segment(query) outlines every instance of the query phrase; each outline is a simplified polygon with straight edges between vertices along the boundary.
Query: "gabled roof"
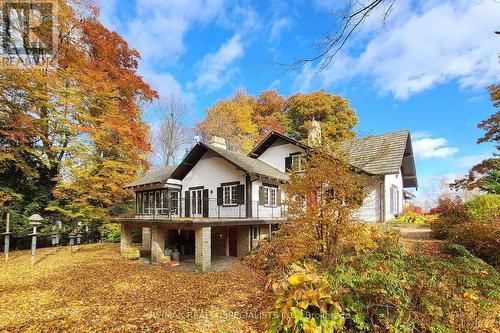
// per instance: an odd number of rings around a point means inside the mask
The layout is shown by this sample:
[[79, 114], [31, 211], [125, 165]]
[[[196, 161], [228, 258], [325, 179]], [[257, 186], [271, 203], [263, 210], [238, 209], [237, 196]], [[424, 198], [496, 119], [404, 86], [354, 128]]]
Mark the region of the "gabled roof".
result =
[[304, 144], [281, 133], [275, 131], [271, 131], [261, 142], [256, 145], [248, 155], [252, 157], [259, 157], [263, 153], [273, 144], [279, 139], [285, 140], [285, 141], [298, 146], [306, 150], [312, 149], [310, 147]]
[[124, 187], [127, 188], [131, 188], [139, 186], [152, 184], [163, 183], [167, 181], [171, 177], [172, 173], [178, 166], [165, 166], [157, 170], [146, 173], [144, 176], [133, 182]]
[[398, 174], [400, 169], [402, 169], [404, 187], [416, 187], [418, 186], [411, 142], [410, 132], [407, 129], [375, 135], [371, 135], [364, 137], [355, 139], [341, 143], [341, 149], [345, 152], [348, 163], [370, 174], [377, 175]]
[[182, 162], [172, 174], [171, 178], [182, 180], [207, 151], [211, 151], [228, 162], [232, 164], [237, 168], [251, 175], [255, 175], [267, 177], [280, 181], [284, 181], [288, 180], [288, 175], [262, 161], [248, 156], [242, 153], [230, 151], [210, 144], [199, 142], [193, 148]]

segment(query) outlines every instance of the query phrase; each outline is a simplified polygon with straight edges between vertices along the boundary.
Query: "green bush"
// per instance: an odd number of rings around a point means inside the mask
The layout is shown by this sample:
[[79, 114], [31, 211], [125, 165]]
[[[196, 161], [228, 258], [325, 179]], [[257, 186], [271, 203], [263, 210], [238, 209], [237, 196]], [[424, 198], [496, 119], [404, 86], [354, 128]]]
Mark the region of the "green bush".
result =
[[439, 215], [438, 219], [431, 224], [434, 236], [441, 239], [445, 239], [453, 243], [461, 244], [477, 256], [483, 259], [496, 267], [500, 267], [500, 195], [478, 195], [465, 204], [458, 200], [442, 199], [438, 207]]
[[486, 218], [493, 215], [498, 215], [500, 211], [500, 194], [488, 194], [484, 195], [478, 195], [466, 203], [469, 215], [473, 218], [479, 219]]
[[106, 223], [99, 228], [99, 230], [102, 236], [102, 238], [108, 242], [117, 243], [115, 242], [120, 242], [120, 224]]
[[447, 260], [435, 257], [406, 256], [397, 244], [389, 239], [381, 239], [377, 250], [343, 256], [338, 262], [327, 269], [322, 270], [320, 265], [310, 261], [295, 264], [288, 272], [282, 275], [271, 275], [270, 283], [276, 299], [274, 316], [270, 316], [268, 332], [458, 332], [492, 332], [497, 324], [496, 311], [500, 296], [500, 276], [496, 270], [474, 256], [461, 246], [448, 246], [447, 253], [452, 257]]
[[436, 215], [426, 215], [418, 214], [418, 213], [414, 211], [409, 210], [399, 215], [395, 218], [390, 221], [391, 223], [398, 224], [426, 224], [430, 223], [436, 219]]

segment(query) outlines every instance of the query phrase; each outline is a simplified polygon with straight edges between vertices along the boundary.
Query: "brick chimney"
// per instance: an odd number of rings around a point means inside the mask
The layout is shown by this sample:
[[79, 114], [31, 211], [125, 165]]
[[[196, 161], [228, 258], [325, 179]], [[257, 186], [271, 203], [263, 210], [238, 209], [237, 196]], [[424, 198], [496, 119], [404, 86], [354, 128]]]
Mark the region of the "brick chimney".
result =
[[223, 149], [227, 149], [227, 144], [225, 139], [221, 137], [217, 136], [214, 136], [210, 137], [207, 143], [216, 147]]

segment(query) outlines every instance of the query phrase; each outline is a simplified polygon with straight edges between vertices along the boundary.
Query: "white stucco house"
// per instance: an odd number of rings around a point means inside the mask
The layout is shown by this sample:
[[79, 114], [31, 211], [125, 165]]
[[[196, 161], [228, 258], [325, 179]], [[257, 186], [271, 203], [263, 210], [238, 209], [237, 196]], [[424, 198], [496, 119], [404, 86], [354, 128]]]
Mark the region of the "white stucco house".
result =
[[[121, 245], [123, 251], [131, 242], [131, 228], [142, 228], [143, 248], [151, 251], [151, 258], [155, 261], [162, 260], [165, 247], [179, 246], [183, 255], [194, 255], [197, 268], [202, 271], [210, 269], [211, 256], [228, 256], [241, 257], [248, 253], [264, 239], [272, 235], [272, 230], [286, 221], [286, 208], [283, 204], [286, 195], [281, 186], [288, 181], [288, 171], [300, 164], [300, 156], [312, 148], [281, 133], [271, 132], [248, 154], [228, 150], [223, 139], [215, 137], [206, 143], [198, 142], [177, 167], [166, 167], [146, 175], [128, 186], [136, 192], [136, 210], [134, 216], [115, 218], [114, 221], [122, 225]], [[359, 219], [370, 222], [388, 221], [403, 210], [403, 192], [405, 188], [417, 188], [417, 181], [410, 133], [406, 129], [357, 139], [341, 144], [348, 157], [348, 162], [372, 177], [368, 190], [369, 194], [357, 214]]]

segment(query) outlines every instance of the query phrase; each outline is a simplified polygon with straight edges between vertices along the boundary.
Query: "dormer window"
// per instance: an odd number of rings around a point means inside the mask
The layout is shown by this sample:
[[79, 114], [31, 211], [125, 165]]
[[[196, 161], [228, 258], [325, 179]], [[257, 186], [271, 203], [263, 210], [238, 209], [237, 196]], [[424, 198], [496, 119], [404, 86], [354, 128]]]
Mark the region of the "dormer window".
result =
[[292, 171], [290, 170], [297, 171], [302, 171], [302, 154], [297, 152], [298, 153], [293, 153], [289, 154], [289, 156], [285, 158], [285, 170], [288, 171]]
[[292, 161], [291, 166], [293, 170], [297, 170], [300, 171], [301, 169], [301, 156], [299, 155], [293, 155], [292, 157], [291, 155]]

